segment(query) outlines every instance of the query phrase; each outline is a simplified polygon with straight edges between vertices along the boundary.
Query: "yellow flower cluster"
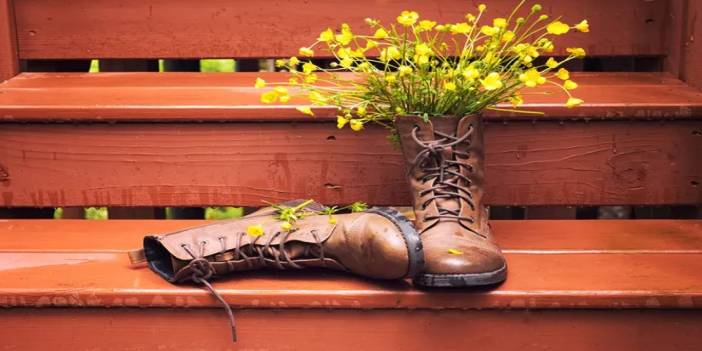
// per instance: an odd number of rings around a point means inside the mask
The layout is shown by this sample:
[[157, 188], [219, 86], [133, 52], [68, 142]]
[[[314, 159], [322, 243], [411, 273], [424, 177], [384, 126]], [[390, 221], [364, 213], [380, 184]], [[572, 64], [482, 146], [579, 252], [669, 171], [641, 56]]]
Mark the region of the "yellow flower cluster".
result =
[[[567, 57], [559, 60], [549, 56], [555, 52], [554, 38], [574, 31], [590, 32], [587, 19], [571, 26], [560, 19], [550, 20], [548, 15], [540, 14], [542, 6], [536, 3], [521, 17], [522, 7], [527, 0], [522, 0], [509, 17], [485, 18], [487, 6], [482, 4], [477, 7], [477, 13], [465, 13], [465, 21], [454, 23], [441, 23], [428, 19], [422, 19], [416, 11], [402, 11], [395, 19], [396, 23], [384, 25], [377, 19], [365, 18], [369, 29], [360, 35], [344, 22], [339, 30], [323, 29], [313, 44], [299, 48], [298, 57], [311, 58], [318, 54], [336, 58], [328, 67], [321, 67], [309, 60], [302, 60], [296, 56], [276, 61], [276, 66], [290, 72], [291, 76], [288, 82], [276, 82], [268, 89], [269, 84], [258, 78], [254, 87], [266, 90], [260, 95], [263, 103], [289, 102], [291, 94], [286, 87], [292, 87], [293, 95], [301, 95], [309, 99], [312, 106], [333, 106], [338, 109], [337, 128], [349, 127], [355, 131], [361, 131], [367, 122], [375, 122], [390, 128], [395, 117], [402, 114], [413, 114], [428, 117], [446, 115], [460, 116], [497, 108], [497, 104], [508, 103], [516, 108], [524, 103], [522, 89], [536, 88], [548, 83], [561, 88], [567, 98], [565, 106], [574, 108], [584, 101], [570, 94], [578, 85], [564, 66], [569, 61], [586, 56], [583, 48], [566, 48]], [[304, 114], [314, 116], [311, 106], [297, 106], [297, 110]], [[511, 110], [526, 113], [536, 113], [531, 111]]]

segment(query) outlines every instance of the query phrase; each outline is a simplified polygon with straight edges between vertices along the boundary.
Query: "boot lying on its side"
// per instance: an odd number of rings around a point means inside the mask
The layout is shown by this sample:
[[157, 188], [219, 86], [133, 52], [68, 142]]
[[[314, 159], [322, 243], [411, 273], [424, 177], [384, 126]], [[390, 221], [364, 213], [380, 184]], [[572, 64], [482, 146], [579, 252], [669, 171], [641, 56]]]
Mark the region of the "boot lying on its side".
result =
[[[228, 305], [210, 285], [209, 280], [236, 272], [260, 269], [300, 269], [309, 267], [324, 268], [349, 272], [374, 279], [396, 279], [412, 277], [423, 269], [423, 256], [422, 247], [415, 229], [407, 219], [392, 208], [372, 208], [363, 212], [333, 215], [334, 221], [327, 215], [309, 215], [297, 220], [290, 231], [281, 230], [281, 222], [274, 217], [276, 209], [268, 207], [245, 217], [192, 228], [159, 236], [148, 236], [144, 238], [144, 254], [149, 267], [169, 282], [180, 283], [191, 281], [203, 285], [228, 309], [234, 333], [233, 317]], [[248, 234], [247, 230], [251, 225], [263, 230], [255, 236]], [[312, 203], [307, 207], [319, 212], [321, 205]], [[291, 202], [285, 205], [292, 207], [302, 202]]]

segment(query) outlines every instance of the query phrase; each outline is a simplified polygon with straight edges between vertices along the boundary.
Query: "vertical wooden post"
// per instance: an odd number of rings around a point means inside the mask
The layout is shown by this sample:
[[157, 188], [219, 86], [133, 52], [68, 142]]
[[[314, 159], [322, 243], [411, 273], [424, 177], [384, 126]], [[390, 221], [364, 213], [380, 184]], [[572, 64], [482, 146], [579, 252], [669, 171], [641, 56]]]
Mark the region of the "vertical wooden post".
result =
[[0, 0], [0, 82], [2, 82], [13, 77], [19, 73], [19, 58], [17, 48], [15, 21], [12, 0]]
[[686, 8], [684, 12], [685, 16], [682, 20], [684, 21], [684, 27], [682, 41], [682, 51], [681, 78], [689, 84], [702, 89], [702, 24], [700, 20], [702, 13], [702, 3], [699, 1], [686, 1]]

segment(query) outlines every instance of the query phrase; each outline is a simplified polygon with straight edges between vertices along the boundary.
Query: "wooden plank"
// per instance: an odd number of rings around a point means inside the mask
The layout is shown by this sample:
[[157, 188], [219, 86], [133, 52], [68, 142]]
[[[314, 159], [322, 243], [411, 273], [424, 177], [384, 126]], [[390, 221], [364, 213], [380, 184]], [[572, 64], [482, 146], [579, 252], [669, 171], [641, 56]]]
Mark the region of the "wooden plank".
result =
[[[260, 102], [261, 91], [253, 88], [254, 79], [260, 75], [268, 81], [287, 81], [287, 73], [250, 73], [216, 74], [182, 73], [123, 73], [101, 74], [53, 73], [24, 73], [0, 86], [0, 121], [51, 121], [60, 120], [89, 121], [205, 121], [209, 120], [264, 121], [326, 121], [335, 120], [336, 112], [333, 108], [316, 108], [317, 118], [313, 119], [295, 110], [295, 106], [310, 103], [298, 99], [287, 105], [267, 105]], [[702, 92], [687, 85], [669, 75], [657, 73], [582, 73], [573, 75], [580, 85], [576, 95], [585, 100], [585, 105], [571, 110], [564, 106], [565, 96], [549, 84], [533, 90], [550, 94], [529, 95], [524, 108], [544, 112], [547, 116], [540, 116], [492, 112], [486, 114], [487, 118], [528, 120], [556, 119], [673, 119], [702, 117]]]
[[[505, 253], [509, 266], [509, 278], [495, 290], [445, 290], [423, 291], [414, 289], [408, 281], [377, 282], [342, 273], [293, 271], [282, 273], [263, 271], [233, 274], [231, 279], [221, 279], [212, 283], [228, 303], [237, 308], [318, 308], [373, 309], [377, 308], [472, 309], [536, 308], [541, 309], [580, 308], [702, 308], [702, 252], [673, 252], [528, 252]], [[126, 254], [122, 252], [0, 252], [2, 267], [0, 274], [0, 307], [84, 306], [89, 307], [217, 307], [218, 303], [206, 290], [192, 285], [172, 285], [146, 268], [129, 268]]]
[[0, 329], [9, 337], [0, 348], [8, 350], [45, 350], [48, 344], [72, 350], [154, 350], [159, 349], [220, 350], [432, 350], [463, 351], [479, 345], [486, 350], [559, 350], [586, 351], [596, 350], [649, 351], [669, 350], [692, 351], [702, 349], [702, 338], [697, 337], [702, 326], [702, 314], [696, 311], [579, 310], [517, 311], [398, 311], [376, 310], [369, 311], [267, 310], [244, 310], [237, 313], [239, 341], [232, 344], [223, 311], [210, 309], [130, 309], [63, 308], [47, 309], [26, 308], [0, 310]]
[[[229, 303], [239, 308], [343, 308], [358, 309], [381, 308], [459, 309], [474, 308], [539, 308], [548, 309], [571, 308], [702, 308], [702, 221], [687, 220], [639, 221], [594, 221], [495, 221], [495, 234], [507, 257], [510, 273], [506, 282], [494, 290], [448, 290], [417, 291], [406, 281], [382, 282], [366, 280], [346, 274], [330, 272], [253, 272], [234, 274], [237, 279], [222, 279], [213, 283]], [[143, 235], [178, 229], [204, 221], [70, 221], [0, 221], [0, 306], [11, 307], [69, 306], [116, 307], [215, 307], [217, 303], [206, 291], [190, 285], [171, 285], [146, 268], [129, 268], [125, 249], [139, 246]]]
[[[193, 6], [188, 0], [119, 0], [83, 0], [60, 4], [50, 0], [36, 1], [21, 1], [16, 4], [20, 56], [25, 59], [52, 58], [206, 58], [282, 57], [296, 55], [299, 47], [311, 44], [325, 27], [337, 28], [342, 22], [347, 22], [360, 33], [367, 32], [362, 20], [370, 15], [389, 23], [403, 10], [416, 9], [422, 16], [450, 23], [462, 21], [466, 12], [475, 12], [475, 8], [463, 1], [452, 0], [426, 1], [392, 1], [370, 0], [351, 2], [338, 0], [310, 3], [303, 0], [269, 3], [265, 2], [235, 3], [225, 0], [215, 0]], [[662, 40], [666, 4], [662, 1], [621, 0], [615, 4], [606, 0], [593, 0], [588, 2], [543, 0], [545, 12], [555, 16], [563, 15], [565, 20], [571, 23], [587, 18], [591, 24], [591, 32], [586, 35], [577, 33], [559, 40], [557, 55], [567, 47], [578, 46], [595, 55], [665, 55]], [[516, 2], [510, 0], [490, 1], [489, 16], [507, 16]]]
[[[263, 202], [311, 197], [330, 204], [362, 200], [372, 204], [408, 204], [410, 200], [404, 178], [403, 163], [398, 151], [386, 139], [387, 131], [372, 126], [360, 133], [336, 129], [332, 123], [227, 123], [153, 124], [80, 124], [76, 125], [4, 124], [0, 131], [0, 162], [8, 174], [0, 189], [0, 206], [199, 206], [218, 205], [261, 206]], [[648, 122], [629, 122], [623, 121], [562, 123], [546, 121], [540, 122], [489, 123], [486, 127], [487, 188], [489, 204], [516, 205], [698, 204], [702, 202], [702, 168], [698, 153], [702, 148], [702, 121]]]
[[17, 41], [15, 27], [14, 7], [12, 0], [0, 0], [0, 83], [17, 75], [19, 71], [19, 56], [17, 48]]
[[[547, 251], [572, 252], [649, 252], [702, 252], [702, 221], [690, 220], [495, 220], [490, 222], [498, 244], [508, 253]], [[0, 224], [0, 252], [75, 252], [79, 253], [102, 252], [124, 252], [140, 246], [143, 236], [150, 234], [162, 234], [186, 228], [215, 222], [202, 220], [131, 220], [109, 221], [59, 220], [39, 221], [35, 220], [2, 220]]]
[[702, 4], [698, 1], [686, 1], [687, 7], [685, 13], [687, 16], [683, 33], [682, 48], [682, 68], [681, 77], [692, 85], [702, 89], [702, 38], [702, 23], [699, 22], [702, 15]]

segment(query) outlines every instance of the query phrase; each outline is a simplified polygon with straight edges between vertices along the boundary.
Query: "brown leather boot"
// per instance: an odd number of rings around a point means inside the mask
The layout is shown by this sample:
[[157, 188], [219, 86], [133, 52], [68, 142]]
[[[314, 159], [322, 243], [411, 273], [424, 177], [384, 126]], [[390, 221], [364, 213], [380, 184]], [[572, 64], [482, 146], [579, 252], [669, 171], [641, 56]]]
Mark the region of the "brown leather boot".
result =
[[[363, 276], [378, 279], [397, 279], [414, 276], [423, 269], [424, 258], [419, 237], [411, 222], [393, 208], [372, 208], [363, 212], [333, 215], [336, 223], [331, 223], [328, 215], [310, 215], [298, 220], [290, 231], [282, 231], [281, 222], [274, 217], [276, 210], [269, 206], [244, 218], [219, 222], [159, 236], [148, 236], [144, 238], [144, 254], [150, 268], [170, 282], [179, 283], [190, 281], [203, 285], [226, 309], [231, 322], [232, 336], [236, 341], [236, 335], [233, 315], [229, 306], [210, 284], [209, 280], [236, 272], [267, 268], [281, 270], [314, 267], [350, 272]], [[262, 236], [247, 235], [247, 228], [253, 225], [263, 229]], [[318, 212], [322, 207], [313, 203], [307, 207]], [[292, 207], [301, 202], [285, 204]]]
[[395, 123], [405, 157], [416, 219], [416, 226], [423, 243], [426, 269], [415, 278], [415, 284], [438, 287], [488, 285], [502, 282], [506, 277], [507, 271], [506, 262], [501, 252], [492, 239], [488, 222], [488, 213], [483, 204], [483, 182], [484, 178], [482, 124], [479, 116], [472, 115], [461, 118], [451, 117], [431, 118], [428, 123], [418, 116], [402, 116], [397, 118]]

